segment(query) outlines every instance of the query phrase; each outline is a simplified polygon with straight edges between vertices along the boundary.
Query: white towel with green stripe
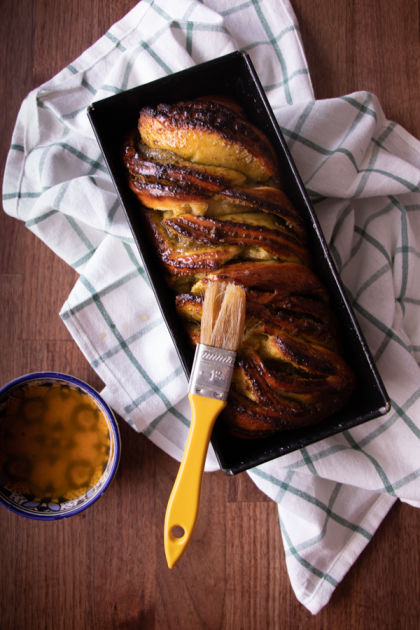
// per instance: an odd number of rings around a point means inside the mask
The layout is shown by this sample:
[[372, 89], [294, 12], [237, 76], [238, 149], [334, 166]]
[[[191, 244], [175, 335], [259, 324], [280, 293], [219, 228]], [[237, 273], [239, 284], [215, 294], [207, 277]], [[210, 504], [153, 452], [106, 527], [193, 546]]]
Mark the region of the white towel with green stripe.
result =
[[[75, 61], [26, 97], [19, 113], [5, 170], [3, 200], [5, 211], [20, 220], [80, 274], [78, 280], [63, 307], [60, 315], [83, 353], [106, 385], [102, 394], [119, 415], [176, 459], [181, 457], [188, 425], [187, 382], [145, 275], [131, 235], [85, 112], [93, 101], [238, 49], [249, 53], [311, 197], [338, 268], [392, 402], [390, 414], [255, 468], [248, 473], [260, 489], [277, 502], [288, 573], [296, 596], [313, 614], [323, 608], [396, 499], [420, 507], [420, 210], [420, 143], [395, 123], [388, 122], [375, 96], [364, 91], [324, 101], [315, 101], [295, 14], [287, 0], [143, 0]], [[213, 452], [209, 452], [207, 471], [218, 468]]]

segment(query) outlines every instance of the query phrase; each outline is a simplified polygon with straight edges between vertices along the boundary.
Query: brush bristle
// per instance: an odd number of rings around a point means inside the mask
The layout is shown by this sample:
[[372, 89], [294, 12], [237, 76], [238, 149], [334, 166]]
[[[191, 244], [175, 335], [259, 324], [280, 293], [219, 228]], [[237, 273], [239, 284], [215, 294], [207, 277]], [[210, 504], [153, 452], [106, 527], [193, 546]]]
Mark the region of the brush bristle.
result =
[[205, 345], [228, 350], [236, 351], [240, 344], [243, 336], [245, 317], [245, 292], [244, 288], [233, 283], [221, 282], [209, 282], [206, 288], [204, 299], [201, 323], [201, 333], [200, 342]]

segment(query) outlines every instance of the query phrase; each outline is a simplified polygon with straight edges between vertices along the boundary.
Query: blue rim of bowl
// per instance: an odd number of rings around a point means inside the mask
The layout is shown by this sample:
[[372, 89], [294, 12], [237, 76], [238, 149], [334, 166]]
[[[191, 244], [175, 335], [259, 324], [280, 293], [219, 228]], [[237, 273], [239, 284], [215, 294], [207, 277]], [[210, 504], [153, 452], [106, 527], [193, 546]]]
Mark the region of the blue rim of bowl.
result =
[[65, 381], [70, 383], [80, 388], [91, 396], [101, 408], [106, 415], [114, 444], [115, 453], [112, 467], [107, 478], [102, 487], [91, 499], [84, 503], [79, 507], [67, 513], [63, 512], [38, 514], [26, 512], [9, 503], [0, 495], [0, 504], [16, 514], [24, 517], [42, 521], [48, 521], [71, 517], [85, 510], [98, 500], [102, 496], [113, 480], [119, 464], [121, 447], [120, 442], [120, 434], [118, 425], [113, 412], [97, 391], [85, 382], [78, 378], [65, 373], [47, 371], [43, 372], [38, 372], [28, 373], [12, 380], [0, 388], [0, 398], [10, 390], [23, 383], [37, 380], [50, 379]]

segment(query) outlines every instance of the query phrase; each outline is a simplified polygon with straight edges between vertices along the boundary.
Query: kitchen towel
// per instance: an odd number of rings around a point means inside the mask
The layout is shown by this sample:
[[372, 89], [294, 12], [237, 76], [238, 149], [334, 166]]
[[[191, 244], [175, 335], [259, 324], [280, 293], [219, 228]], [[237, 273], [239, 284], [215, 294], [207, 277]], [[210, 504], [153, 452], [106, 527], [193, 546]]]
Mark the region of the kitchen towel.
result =
[[[153, 296], [120, 205], [86, 115], [89, 103], [237, 49], [249, 53], [307, 188], [361, 326], [392, 401], [390, 414], [255, 468], [248, 473], [260, 489], [277, 502], [288, 573], [296, 596], [314, 615], [327, 603], [335, 588], [371, 538], [396, 499], [420, 507], [420, 283], [420, 143], [397, 124], [387, 120], [375, 95], [363, 91], [332, 99], [315, 101], [295, 14], [287, 0], [143, 0], [80, 57], [26, 97], [18, 115], [4, 176], [3, 201], [5, 211], [21, 221], [80, 274], [60, 314], [74, 339], [105, 384], [103, 395], [120, 416], [172, 456], [180, 460], [188, 427], [187, 382]], [[218, 469], [214, 454], [210, 450], [206, 470]]]

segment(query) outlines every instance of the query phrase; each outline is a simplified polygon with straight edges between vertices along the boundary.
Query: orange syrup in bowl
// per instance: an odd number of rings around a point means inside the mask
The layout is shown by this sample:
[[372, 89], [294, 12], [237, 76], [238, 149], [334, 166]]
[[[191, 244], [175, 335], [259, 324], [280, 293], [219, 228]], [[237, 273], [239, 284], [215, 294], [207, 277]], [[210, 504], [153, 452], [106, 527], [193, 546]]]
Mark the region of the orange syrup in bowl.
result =
[[51, 373], [42, 373], [23, 377], [4, 387], [0, 392], [0, 501], [13, 511], [23, 515], [46, 520], [59, 518], [80, 512], [98, 498], [109, 484], [115, 473], [119, 457], [119, 435], [117, 425], [112, 413], [98, 394], [86, 384], [73, 377]]

